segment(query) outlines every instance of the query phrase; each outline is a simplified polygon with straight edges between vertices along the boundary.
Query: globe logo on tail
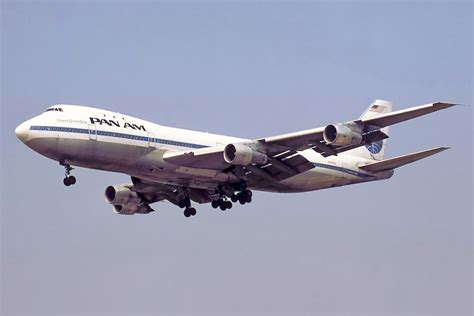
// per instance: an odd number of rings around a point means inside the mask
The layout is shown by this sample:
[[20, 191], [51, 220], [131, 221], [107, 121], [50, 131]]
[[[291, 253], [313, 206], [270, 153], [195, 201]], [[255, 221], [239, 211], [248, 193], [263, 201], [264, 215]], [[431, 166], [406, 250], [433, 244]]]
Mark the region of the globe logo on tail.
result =
[[382, 149], [383, 145], [383, 141], [381, 140], [379, 141], [365, 145], [365, 146], [371, 154], [379, 154]]

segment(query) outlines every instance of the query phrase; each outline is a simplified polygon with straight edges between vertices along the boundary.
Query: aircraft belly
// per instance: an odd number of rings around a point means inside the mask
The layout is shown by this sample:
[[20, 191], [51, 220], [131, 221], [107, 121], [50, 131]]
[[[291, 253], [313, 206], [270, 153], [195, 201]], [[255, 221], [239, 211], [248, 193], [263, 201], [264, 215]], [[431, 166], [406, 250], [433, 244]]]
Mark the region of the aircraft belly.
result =
[[32, 138], [27, 143], [28, 146], [39, 153], [51, 159], [58, 161], [66, 160], [70, 164], [77, 166], [102, 170], [120, 172], [126, 173], [136, 168], [136, 161], [142, 156], [146, 155], [151, 149], [147, 147], [133, 146], [108, 142], [102, 142], [93, 140], [50, 137]]
[[213, 170], [193, 168], [178, 166], [167, 163], [162, 159], [164, 150], [147, 147], [129, 145], [125, 144], [85, 139], [77, 139], [53, 137], [39, 137], [28, 140], [28, 146], [39, 153], [55, 161], [66, 161], [70, 164], [76, 166], [101, 170], [125, 173], [149, 180], [165, 184], [201, 188], [213, 188], [218, 184], [238, 180], [232, 175]]
[[[226, 182], [235, 182], [239, 180], [232, 174], [209, 169], [193, 168], [169, 164], [163, 160], [164, 149], [157, 149], [153, 147], [134, 145], [90, 139], [51, 137], [32, 138], [26, 143], [30, 148], [51, 159], [58, 161], [65, 160], [72, 165], [82, 167], [123, 173], [139, 177], [147, 180], [165, 184], [188, 187], [203, 188], [209, 189]], [[355, 171], [348, 173], [349, 169], [322, 163], [315, 163], [315, 168], [279, 182], [271, 183], [267, 181], [250, 186], [251, 189], [274, 192], [300, 192], [316, 190], [349, 184], [375, 180], [377, 177], [361, 178], [355, 175], [362, 173]], [[345, 173], [340, 171], [345, 169]]]

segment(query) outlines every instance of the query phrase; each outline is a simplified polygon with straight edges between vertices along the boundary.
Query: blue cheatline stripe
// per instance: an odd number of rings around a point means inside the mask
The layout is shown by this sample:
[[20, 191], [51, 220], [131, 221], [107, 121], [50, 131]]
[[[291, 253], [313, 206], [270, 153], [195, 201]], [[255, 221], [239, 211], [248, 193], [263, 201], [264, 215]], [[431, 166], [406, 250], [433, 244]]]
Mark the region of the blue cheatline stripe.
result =
[[53, 126], [31, 126], [29, 130], [45, 131], [49, 131], [64, 132], [80, 134], [89, 134], [90, 132], [99, 136], [103, 136], [112, 137], [142, 141], [149, 141], [154, 142], [159, 144], [163, 144], [183, 147], [194, 148], [203, 148], [208, 146], [191, 143], [182, 142], [164, 139], [154, 138], [150, 138], [146, 136], [142, 136], [122, 133], [113, 132], [97, 130], [96, 133], [92, 130], [80, 128], [63, 127]]
[[342, 172], [355, 176], [365, 178], [372, 178], [375, 176], [364, 173], [361, 173], [351, 169], [344, 168], [337, 166], [325, 164], [318, 163], [314, 163], [315, 168], [316, 167], [328, 169]]
[[[79, 128], [66, 127], [52, 126], [31, 126], [29, 130], [45, 131], [49, 131], [64, 132], [80, 134], [89, 134], [91, 130], [87, 129]], [[129, 134], [113, 132], [97, 130], [96, 133], [100, 136], [114, 137], [118, 138], [129, 139], [148, 142], [150, 140], [147, 136], [142, 136]], [[353, 170], [332, 165], [317, 163], [313, 163], [315, 167], [323, 168], [343, 172], [355, 176], [366, 178], [373, 178], [374, 176], [367, 174], [358, 172]], [[154, 138], [154, 142], [161, 144], [192, 148], [203, 148], [208, 146], [190, 143], [169, 140], [163, 139]]]

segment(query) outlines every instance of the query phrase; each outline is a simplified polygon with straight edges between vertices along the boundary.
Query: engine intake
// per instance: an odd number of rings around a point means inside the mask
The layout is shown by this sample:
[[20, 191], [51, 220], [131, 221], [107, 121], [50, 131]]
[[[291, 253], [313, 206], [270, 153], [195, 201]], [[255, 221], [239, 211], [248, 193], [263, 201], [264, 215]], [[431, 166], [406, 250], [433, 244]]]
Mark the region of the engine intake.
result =
[[107, 202], [111, 204], [118, 205], [124, 205], [129, 203], [134, 204], [141, 204], [142, 200], [137, 193], [132, 191], [128, 188], [124, 186], [108, 186], [105, 191], [105, 197]]
[[344, 124], [335, 124], [326, 126], [323, 132], [323, 136], [326, 143], [339, 146], [357, 145], [361, 144], [363, 139], [362, 135], [359, 131], [351, 129], [352, 128]]
[[260, 164], [258, 165], [265, 164], [268, 160], [268, 156], [260, 152], [256, 151], [249, 147], [245, 145], [241, 144], [228, 144], [225, 148], [223, 153], [225, 161], [230, 164], [237, 165], [246, 166], [252, 164]]

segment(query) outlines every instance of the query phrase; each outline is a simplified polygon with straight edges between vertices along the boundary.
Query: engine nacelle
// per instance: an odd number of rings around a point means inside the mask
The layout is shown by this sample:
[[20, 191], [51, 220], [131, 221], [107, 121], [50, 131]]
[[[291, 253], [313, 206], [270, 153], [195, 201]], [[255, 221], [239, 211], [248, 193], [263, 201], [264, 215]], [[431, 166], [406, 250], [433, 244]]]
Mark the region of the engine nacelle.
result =
[[143, 214], [147, 214], [154, 211], [154, 210], [147, 205], [132, 204], [128, 203], [130, 204], [122, 205], [113, 205], [113, 209], [115, 213], [123, 215], [132, 215], [136, 213]]
[[151, 207], [140, 198], [137, 193], [132, 191], [126, 186], [120, 185], [116, 186], [110, 186], [106, 188], [105, 193], [105, 198], [108, 203], [112, 204], [114, 212], [118, 214], [127, 215], [132, 215], [136, 213], [143, 214], [147, 214], [154, 211]]
[[344, 124], [335, 124], [326, 126], [323, 132], [323, 136], [326, 143], [339, 146], [357, 145], [362, 143], [363, 138], [361, 133]]
[[235, 165], [246, 166], [252, 164], [257, 164], [261, 165], [266, 163], [268, 160], [268, 156], [260, 152], [256, 151], [249, 147], [245, 145], [241, 144], [228, 144], [225, 148], [223, 153], [224, 159], [227, 163]]
[[124, 186], [108, 186], [105, 191], [105, 198], [107, 202], [114, 205], [137, 204], [142, 203], [142, 199], [139, 197], [137, 193], [132, 191], [128, 188]]

